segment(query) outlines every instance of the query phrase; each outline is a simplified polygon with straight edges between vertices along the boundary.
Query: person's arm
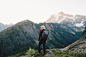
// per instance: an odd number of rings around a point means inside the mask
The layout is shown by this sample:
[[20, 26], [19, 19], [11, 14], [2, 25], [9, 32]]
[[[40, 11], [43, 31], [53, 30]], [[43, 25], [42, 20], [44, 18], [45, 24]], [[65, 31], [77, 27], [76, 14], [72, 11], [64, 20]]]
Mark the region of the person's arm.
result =
[[41, 30], [39, 33], [38, 44], [41, 36]]
[[39, 35], [38, 42], [40, 39], [40, 33], [39, 31]]
[[47, 39], [46, 42], [47, 44]]

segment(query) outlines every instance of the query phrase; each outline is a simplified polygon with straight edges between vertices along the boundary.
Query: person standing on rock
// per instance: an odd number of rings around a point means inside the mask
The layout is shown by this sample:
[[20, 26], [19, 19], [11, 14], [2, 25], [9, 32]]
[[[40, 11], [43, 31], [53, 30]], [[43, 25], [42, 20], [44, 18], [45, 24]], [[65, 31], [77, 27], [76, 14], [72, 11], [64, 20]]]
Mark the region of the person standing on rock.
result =
[[[47, 43], [48, 32], [46, 31], [45, 30], [45, 26], [43, 25], [42, 24], [41, 29], [39, 33], [38, 43], [39, 43], [38, 47], [38, 51], [39, 53], [37, 54], [41, 54], [40, 50], [41, 52], [40, 47], [42, 43], [43, 45], [43, 57], [45, 54], [45, 49], [46, 51], [45, 47], [45, 43]], [[44, 34], [44, 32], [45, 32], [45, 33]], [[45, 34], [46, 34], [46, 35], [45, 36]]]

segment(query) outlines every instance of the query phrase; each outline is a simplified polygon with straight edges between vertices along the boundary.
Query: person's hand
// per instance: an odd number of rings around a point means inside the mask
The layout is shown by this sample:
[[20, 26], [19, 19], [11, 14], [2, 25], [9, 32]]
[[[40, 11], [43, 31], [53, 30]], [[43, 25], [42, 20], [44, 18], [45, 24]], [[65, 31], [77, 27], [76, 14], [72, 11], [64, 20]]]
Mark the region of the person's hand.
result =
[[38, 42], [39, 44], [39, 41]]
[[47, 44], [47, 41], [46, 42]]

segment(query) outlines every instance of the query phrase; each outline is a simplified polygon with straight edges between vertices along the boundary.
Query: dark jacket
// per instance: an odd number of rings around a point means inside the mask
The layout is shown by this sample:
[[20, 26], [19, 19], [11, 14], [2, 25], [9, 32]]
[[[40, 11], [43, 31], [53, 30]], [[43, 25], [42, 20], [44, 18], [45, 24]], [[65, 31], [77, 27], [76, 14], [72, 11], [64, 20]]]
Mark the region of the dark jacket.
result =
[[45, 38], [42, 38], [42, 34], [45, 29], [41, 30], [40, 29], [38, 41], [41, 39], [47, 40], [47, 38], [43, 39]]

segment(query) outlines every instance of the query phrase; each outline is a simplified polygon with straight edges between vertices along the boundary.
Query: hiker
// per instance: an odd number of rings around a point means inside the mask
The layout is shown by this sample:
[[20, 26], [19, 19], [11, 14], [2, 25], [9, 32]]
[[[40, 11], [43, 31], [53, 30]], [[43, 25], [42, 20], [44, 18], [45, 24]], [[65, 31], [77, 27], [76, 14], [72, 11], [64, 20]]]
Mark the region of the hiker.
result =
[[43, 44], [43, 57], [45, 54], [45, 49], [46, 51], [45, 47], [45, 43], [47, 43], [47, 38], [43, 38], [42, 35], [43, 37], [43, 33], [45, 30], [45, 26], [43, 26], [45, 25], [41, 26], [41, 29], [39, 33], [38, 43], [39, 43], [38, 47], [40, 47], [38, 49], [39, 53], [37, 54], [41, 54], [40, 49], [41, 44]]

